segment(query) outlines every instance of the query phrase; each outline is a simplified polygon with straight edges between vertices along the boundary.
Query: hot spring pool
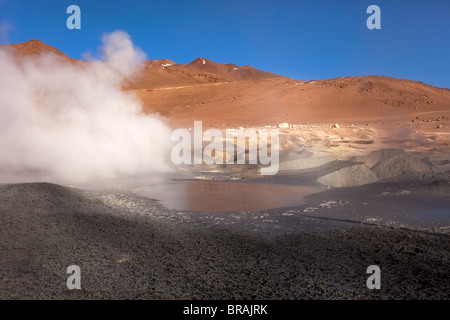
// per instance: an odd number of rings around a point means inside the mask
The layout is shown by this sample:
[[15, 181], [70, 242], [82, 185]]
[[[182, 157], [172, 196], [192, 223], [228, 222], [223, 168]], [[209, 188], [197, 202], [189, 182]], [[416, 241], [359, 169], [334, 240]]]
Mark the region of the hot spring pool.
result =
[[193, 181], [185, 181], [162, 184], [157, 185], [155, 184], [137, 188], [132, 191], [140, 196], [157, 200], [164, 206], [169, 209], [184, 211], [215, 212], [256, 211], [260, 210], [299, 205], [304, 203], [304, 198], [308, 195], [322, 191], [319, 187], [306, 186], [260, 183], [225, 181], [197, 180]]

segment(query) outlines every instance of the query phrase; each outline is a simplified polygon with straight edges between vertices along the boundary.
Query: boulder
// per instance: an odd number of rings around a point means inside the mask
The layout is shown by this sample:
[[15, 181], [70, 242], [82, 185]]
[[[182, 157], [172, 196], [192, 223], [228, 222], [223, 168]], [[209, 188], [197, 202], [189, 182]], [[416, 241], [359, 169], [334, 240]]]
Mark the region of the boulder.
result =
[[365, 156], [359, 157], [355, 157], [351, 160], [362, 162], [374, 172], [379, 179], [385, 179], [401, 175], [407, 173], [430, 172], [434, 172], [437, 170], [431, 164], [408, 154], [402, 150], [396, 149], [384, 149], [375, 151]]
[[379, 179], [377, 177], [365, 164], [359, 163], [355, 163], [354, 165], [348, 166], [332, 172], [317, 179], [317, 182], [330, 187], [347, 187], [358, 186], [375, 182]]
[[281, 129], [285, 128], [289, 128], [289, 124], [287, 122], [283, 122], [283, 123], [278, 124], [278, 128], [282, 128]]

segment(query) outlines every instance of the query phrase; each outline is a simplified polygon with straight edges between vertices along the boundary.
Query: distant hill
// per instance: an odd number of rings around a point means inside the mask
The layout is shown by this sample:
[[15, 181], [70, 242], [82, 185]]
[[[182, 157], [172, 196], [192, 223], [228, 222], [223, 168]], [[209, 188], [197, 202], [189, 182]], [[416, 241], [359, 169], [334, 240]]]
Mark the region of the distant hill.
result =
[[182, 64], [177, 64], [170, 60], [165, 59], [159, 60], [150, 60], [146, 61], [143, 71], [131, 82], [127, 83], [126, 88], [131, 89], [147, 89], [171, 86], [182, 86], [200, 84], [245, 80], [255, 80], [269, 78], [285, 78], [285, 77], [256, 69], [250, 66], [239, 67], [233, 64], [220, 64], [204, 58], [198, 58], [186, 65]]
[[361, 122], [388, 119], [407, 119], [411, 122], [417, 115], [440, 111], [439, 116], [443, 115], [450, 116], [450, 90], [438, 88], [420, 82], [379, 76], [365, 76], [363, 77], [346, 77], [326, 80], [306, 81], [278, 78], [272, 78], [203, 84], [167, 89], [158, 89], [136, 90], [138, 96], [144, 101], [145, 109], [149, 112], [156, 112], [182, 123], [191, 123], [195, 120], [202, 120], [205, 124], [213, 126], [229, 126], [274, 125], [283, 122], [296, 124], [318, 122]]
[[32, 40], [22, 43], [7, 45], [0, 45], [0, 49], [5, 48], [13, 49], [16, 55], [20, 56], [24, 56], [37, 54], [41, 54], [51, 52], [68, 59], [69, 60], [74, 60], [59, 50], [38, 40]]
[[187, 65], [187, 67], [195, 70], [199, 70], [215, 74], [223, 78], [231, 80], [253, 80], [267, 78], [285, 78], [285, 77], [275, 74], [263, 71], [256, 69], [251, 66], [244, 66], [240, 67], [234, 64], [229, 63], [225, 64], [214, 62], [204, 58], [198, 58], [193, 61]]
[[[378, 76], [346, 77], [325, 80], [307, 81], [295, 80], [247, 66], [239, 66], [232, 64], [222, 64], [203, 58], [198, 58], [186, 65], [166, 59], [144, 61], [141, 71], [132, 79], [123, 83], [123, 89], [134, 91], [142, 99], [145, 112], [152, 113], [156, 112], [177, 122], [190, 123], [195, 120], [203, 120], [206, 125], [221, 126], [254, 125], [277, 124], [281, 122], [296, 123], [315, 122], [366, 121], [377, 119], [395, 118], [412, 119], [413, 115], [441, 112], [447, 115], [450, 110], [450, 90], [434, 87], [421, 82]], [[51, 52], [66, 58], [72, 62], [83, 62], [70, 58], [62, 52], [38, 40], [33, 40], [22, 43], [0, 47], [13, 49], [16, 55], [23, 56]]]

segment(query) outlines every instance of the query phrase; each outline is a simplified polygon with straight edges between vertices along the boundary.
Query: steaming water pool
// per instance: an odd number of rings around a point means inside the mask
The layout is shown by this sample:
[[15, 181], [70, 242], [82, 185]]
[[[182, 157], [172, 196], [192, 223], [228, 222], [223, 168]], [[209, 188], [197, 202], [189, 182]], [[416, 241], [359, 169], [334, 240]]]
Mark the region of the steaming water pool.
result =
[[304, 197], [308, 195], [322, 191], [320, 188], [308, 186], [239, 182], [223, 181], [197, 180], [199, 181], [183, 181], [175, 183], [154, 185], [150, 185], [132, 190], [134, 193], [140, 196], [157, 200], [164, 206], [169, 209], [185, 211], [214, 212], [255, 211], [274, 208], [300, 205], [305, 202]]

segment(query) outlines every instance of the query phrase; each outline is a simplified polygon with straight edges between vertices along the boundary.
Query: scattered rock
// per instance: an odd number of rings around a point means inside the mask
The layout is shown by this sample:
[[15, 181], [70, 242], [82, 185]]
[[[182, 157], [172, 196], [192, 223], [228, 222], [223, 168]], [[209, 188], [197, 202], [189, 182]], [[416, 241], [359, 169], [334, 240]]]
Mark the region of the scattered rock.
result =
[[283, 122], [283, 123], [278, 124], [278, 128], [289, 128], [289, 124], [287, 122]]
[[131, 260], [131, 259], [128, 255], [124, 254], [114, 254], [111, 256], [111, 260], [118, 263], [123, 263]]
[[332, 126], [334, 128], [339, 128], [339, 125], [337, 123]]
[[347, 187], [358, 186], [370, 183], [376, 182], [379, 178], [364, 164], [358, 163], [354, 164], [354, 165], [342, 168], [331, 173], [323, 176], [318, 179], [317, 178], [317, 182], [327, 186], [334, 187]]
[[405, 173], [420, 172], [435, 172], [434, 166], [433, 166], [398, 149], [383, 149], [372, 152], [366, 156], [353, 158], [352, 161], [361, 161], [376, 174], [379, 179], [385, 179], [401, 175]]

